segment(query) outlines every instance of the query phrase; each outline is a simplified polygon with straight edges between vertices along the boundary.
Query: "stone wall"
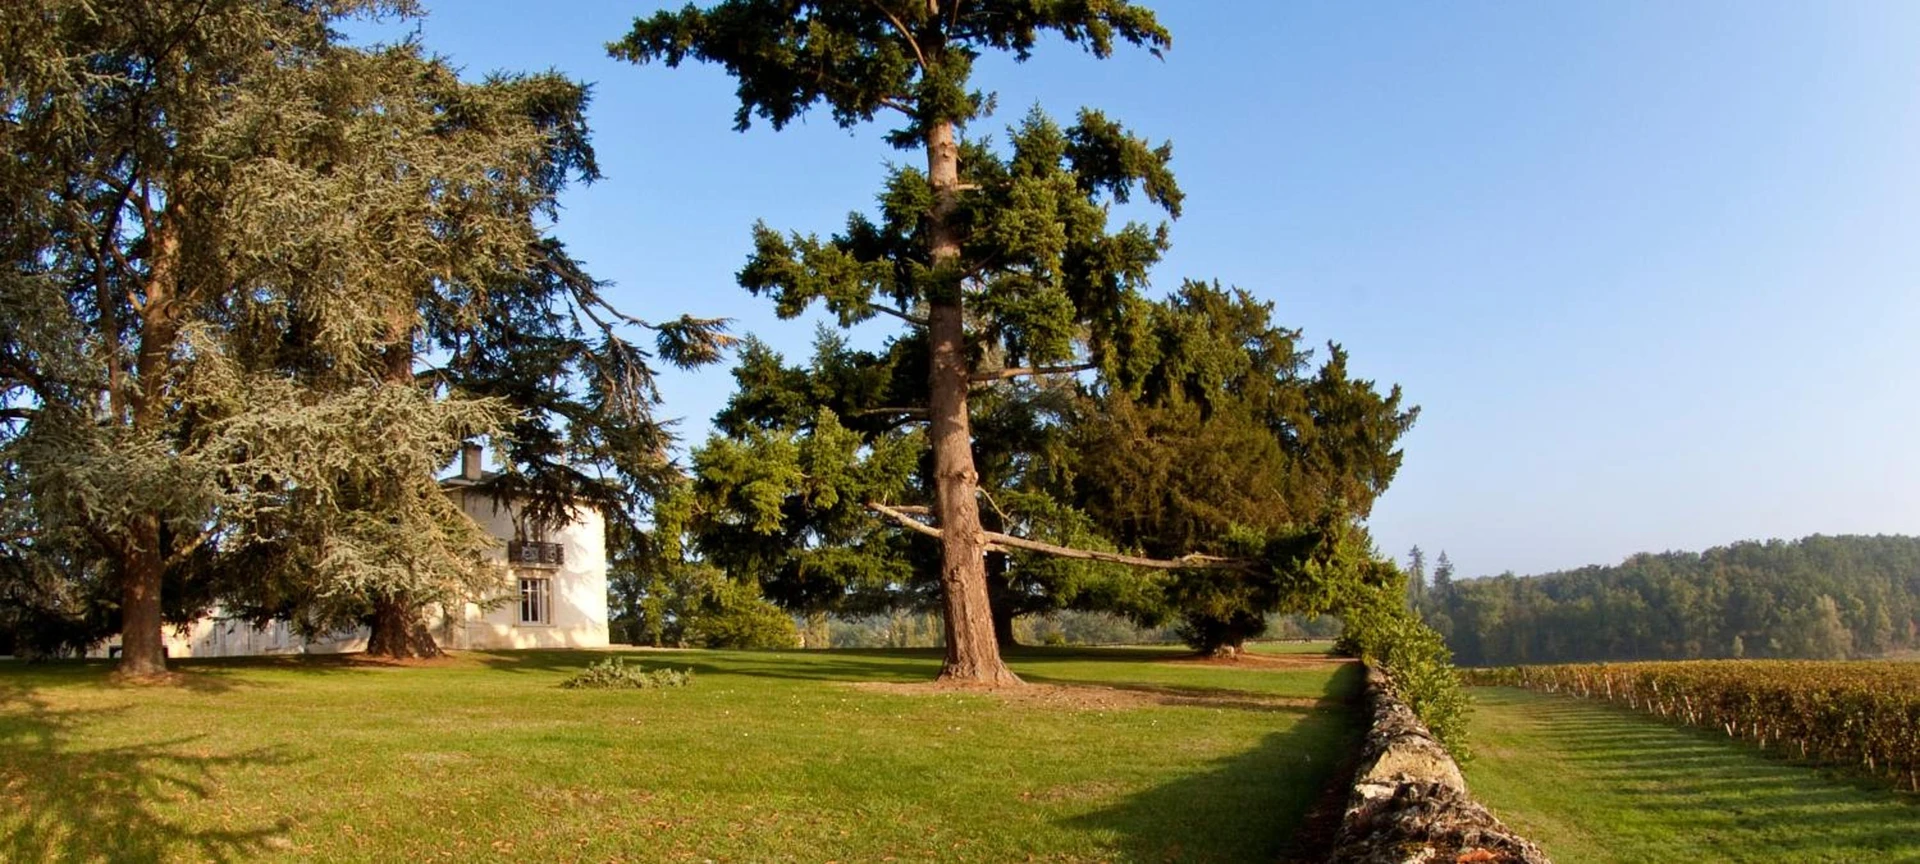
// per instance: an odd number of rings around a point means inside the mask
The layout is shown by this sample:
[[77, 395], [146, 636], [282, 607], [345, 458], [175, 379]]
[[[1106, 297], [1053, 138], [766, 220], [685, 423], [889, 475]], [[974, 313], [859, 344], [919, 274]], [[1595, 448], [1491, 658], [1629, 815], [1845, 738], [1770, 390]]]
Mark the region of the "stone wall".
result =
[[1456, 764], [1439, 742], [1395, 694], [1385, 673], [1370, 665], [1367, 676], [1367, 701], [1370, 725], [1332, 861], [1336, 864], [1469, 864], [1473, 862], [1523, 862], [1527, 864], [1549, 864], [1549, 859], [1535, 845], [1513, 833], [1472, 798]]

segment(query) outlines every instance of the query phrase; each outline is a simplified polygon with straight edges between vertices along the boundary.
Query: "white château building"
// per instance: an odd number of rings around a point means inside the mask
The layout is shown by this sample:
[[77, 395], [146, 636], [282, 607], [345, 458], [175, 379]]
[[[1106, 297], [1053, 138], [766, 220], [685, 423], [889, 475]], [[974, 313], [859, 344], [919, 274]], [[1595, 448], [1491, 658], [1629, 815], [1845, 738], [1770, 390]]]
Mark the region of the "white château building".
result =
[[[577, 506], [570, 524], [543, 531], [523, 520], [511, 500], [496, 501], [488, 486], [498, 475], [483, 471], [480, 447], [470, 444], [463, 450], [459, 473], [441, 481], [441, 488], [498, 542], [486, 557], [502, 564], [499, 593], [487, 598], [474, 598], [451, 616], [444, 610], [429, 610], [434, 639], [445, 649], [600, 648], [609, 644], [607, 565], [604, 518], [593, 506]], [[365, 649], [368, 635], [365, 627], [316, 639], [303, 639], [282, 620], [257, 628], [242, 620], [221, 617], [217, 611], [182, 630], [169, 629], [165, 632], [168, 655], [173, 658], [357, 652]], [[104, 646], [95, 653], [108, 654], [112, 649]]]

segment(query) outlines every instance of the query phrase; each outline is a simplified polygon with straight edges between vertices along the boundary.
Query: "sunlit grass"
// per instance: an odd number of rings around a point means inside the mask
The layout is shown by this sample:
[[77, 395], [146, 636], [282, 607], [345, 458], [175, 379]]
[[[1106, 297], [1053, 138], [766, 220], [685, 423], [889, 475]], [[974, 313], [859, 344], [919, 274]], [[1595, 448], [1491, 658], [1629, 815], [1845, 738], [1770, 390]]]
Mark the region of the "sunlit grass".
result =
[[879, 861], [888, 857], [960, 860], [1272, 860], [1281, 853], [1354, 737], [1357, 718], [1345, 701], [1357, 685], [1356, 667], [1329, 663], [1277, 669], [1186, 665], [1171, 650], [1020, 651], [1012, 664], [1047, 697], [1021, 699], [893, 686], [928, 681], [939, 666], [934, 652], [632, 652], [644, 665], [694, 669], [692, 688], [644, 691], [564, 691], [557, 684], [601, 653], [468, 653], [442, 665], [381, 667], [328, 661], [266, 660], [187, 663], [181, 686], [127, 687], [108, 684], [103, 664], [0, 665], [0, 860], [428, 860], [500, 855], [529, 860]]
[[1464, 768], [1474, 794], [1505, 821], [1542, 846], [1556, 861], [1633, 864], [1706, 864], [1716, 862], [1920, 862], [1920, 807], [1909, 797], [1780, 760], [1714, 733], [1671, 725], [1611, 705], [1503, 688], [1475, 689], [1476, 709], [1470, 727], [1476, 758]]
[[1260, 654], [1291, 655], [1299, 654], [1310, 655], [1329, 654], [1335, 642], [1330, 639], [1314, 639], [1312, 640], [1285, 640], [1250, 642], [1246, 644], [1246, 650], [1251, 653]]

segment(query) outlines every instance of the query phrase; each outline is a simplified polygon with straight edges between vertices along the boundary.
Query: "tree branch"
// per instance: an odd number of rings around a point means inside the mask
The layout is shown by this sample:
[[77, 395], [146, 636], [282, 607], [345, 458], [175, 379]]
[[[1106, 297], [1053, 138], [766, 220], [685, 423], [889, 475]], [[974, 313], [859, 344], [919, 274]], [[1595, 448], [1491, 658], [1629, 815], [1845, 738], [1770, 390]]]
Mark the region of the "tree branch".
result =
[[210, 529], [201, 531], [192, 541], [177, 549], [165, 560], [163, 567], [170, 568], [177, 566], [183, 562], [209, 540], [214, 532]]
[[[867, 502], [865, 506], [870, 510], [885, 516], [910, 530], [938, 539], [943, 536], [942, 531], [913, 518], [900, 510], [875, 502]], [[926, 511], [926, 507], [914, 508], [920, 511]]]
[[923, 407], [879, 407], [848, 412], [845, 416], [852, 417], [887, 416], [898, 415], [925, 419], [928, 413], [928, 409]]
[[929, 69], [926, 57], [916, 40], [902, 21], [879, 0], [875, 0], [870, 4], [880, 11], [892, 24], [912, 50], [922, 69], [925, 70]]
[[929, 322], [923, 318], [914, 316], [885, 305], [868, 302], [867, 307], [876, 312], [892, 316], [918, 327], [925, 328], [929, 326]]
[[[1222, 569], [1253, 570], [1261, 563], [1252, 559], [1238, 559], [1192, 554], [1175, 559], [1154, 559], [1102, 551], [1081, 549], [1026, 539], [998, 532], [983, 531], [982, 535], [990, 548], [1000, 551], [1019, 549], [1072, 559], [1094, 561], [1155, 569]], [[942, 530], [919, 521], [901, 509], [874, 502], [866, 502], [866, 508], [918, 533], [938, 539], [944, 535]], [[922, 512], [926, 508], [912, 508]]]
[[976, 373], [970, 376], [970, 381], [977, 383], [993, 382], [1028, 376], [1063, 374], [1072, 374], [1097, 369], [1096, 363], [1085, 363], [1065, 366], [1025, 367], [1017, 367], [1002, 369], [994, 372]]
[[913, 112], [908, 104], [894, 97], [888, 96], [881, 96], [878, 101], [878, 105], [895, 110], [909, 117], [913, 117]]

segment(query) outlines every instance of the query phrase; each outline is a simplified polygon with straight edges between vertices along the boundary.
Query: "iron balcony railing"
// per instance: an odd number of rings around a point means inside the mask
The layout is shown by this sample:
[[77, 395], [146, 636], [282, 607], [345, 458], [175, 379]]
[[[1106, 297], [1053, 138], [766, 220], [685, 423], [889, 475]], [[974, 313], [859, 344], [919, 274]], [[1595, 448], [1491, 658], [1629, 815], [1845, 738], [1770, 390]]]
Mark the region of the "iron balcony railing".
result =
[[557, 543], [525, 541], [510, 541], [508, 545], [508, 558], [510, 563], [517, 566], [558, 567], [564, 565], [564, 555], [563, 546]]

